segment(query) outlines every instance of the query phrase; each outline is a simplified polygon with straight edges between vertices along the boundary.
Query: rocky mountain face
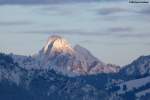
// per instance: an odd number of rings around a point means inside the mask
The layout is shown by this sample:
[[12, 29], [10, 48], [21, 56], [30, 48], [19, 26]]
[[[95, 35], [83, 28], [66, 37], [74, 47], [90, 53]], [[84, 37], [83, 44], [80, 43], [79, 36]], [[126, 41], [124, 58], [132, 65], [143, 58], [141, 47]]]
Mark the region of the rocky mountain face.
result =
[[150, 56], [142, 56], [140, 57], [132, 62], [132, 63], [126, 66], [120, 70], [120, 73], [126, 76], [129, 76], [134, 78], [136, 77], [140, 77], [144, 76], [142, 77], [149, 76], [150, 74]]
[[95, 57], [86, 49], [78, 45], [72, 48], [67, 41], [61, 37], [57, 36], [53, 36], [48, 39], [46, 44], [39, 52], [33, 56], [23, 56], [11, 54], [4, 54], [0, 53], [0, 99], [5, 100], [149, 100], [150, 96], [150, 91], [149, 93], [150, 85], [150, 56], [142, 56], [137, 59], [130, 64], [121, 68], [110, 64], [106, 64]]
[[37, 59], [38, 62], [40, 62], [41, 66], [45, 66], [46, 68], [50, 68], [55, 70], [64, 74], [75, 75], [84, 75], [89, 74], [106, 73], [114, 73], [119, 71], [119, 67], [114, 65], [108, 64], [106, 64], [101, 61], [95, 57], [86, 49], [78, 45], [74, 46], [76, 47], [71, 47], [71, 45], [63, 38], [59, 36], [50, 36], [46, 44], [40, 52], [33, 58]]
[[66, 76], [64, 76], [55, 72], [54, 70], [35, 69], [31, 69], [25, 70], [27, 69], [22, 68], [17, 64], [19, 63], [15, 63], [10, 55], [0, 54], [0, 99], [5, 100], [52, 100], [99, 100], [99, 98], [103, 98], [101, 99], [105, 100], [107, 99], [103, 97], [104, 95], [108, 97], [107, 95], [108, 95], [106, 91], [102, 91], [84, 81], [83, 78], [77, 77], [79, 78], [74, 78]]
[[68, 41], [63, 38], [59, 36], [50, 36], [48, 40], [44, 47], [38, 53], [33, 56], [28, 57], [26, 56], [15, 55], [11, 55], [15, 62], [19, 63], [19, 65], [26, 69], [43, 69], [47, 70], [48, 69], [52, 69], [62, 74], [72, 76], [87, 75], [101, 73], [115, 73], [119, 71], [120, 67], [112, 64], [106, 64], [95, 57], [86, 49], [82, 47], [79, 45], [77, 45], [74, 47], [71, 46]]

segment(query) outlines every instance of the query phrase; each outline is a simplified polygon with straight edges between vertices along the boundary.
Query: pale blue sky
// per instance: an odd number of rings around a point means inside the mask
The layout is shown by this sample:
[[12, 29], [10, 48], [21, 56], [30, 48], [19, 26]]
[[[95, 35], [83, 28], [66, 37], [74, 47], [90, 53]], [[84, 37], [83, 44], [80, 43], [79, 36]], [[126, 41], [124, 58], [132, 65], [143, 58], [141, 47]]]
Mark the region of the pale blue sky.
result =
[[121, 2], [109, 2], [77, 3], [66, 4], [44, 5], [0, 5], [0, 48], [1, 52], [5, 52], [8, 53], [12, 52], [18, 54], [27, 55], [31, 55], [38, 52], [42, 48], [46, 41], [49, 35], [58, 34], [66, 38], [74, 45], [79, 44], [91, 51], [94, 55], [104, 62], [116, 64], [120, 65], [124, 65], [129, 63], [136, 58], [141, 55], [146, 55], [150, 54], [150, 4], [129, 4], [126, 0]]

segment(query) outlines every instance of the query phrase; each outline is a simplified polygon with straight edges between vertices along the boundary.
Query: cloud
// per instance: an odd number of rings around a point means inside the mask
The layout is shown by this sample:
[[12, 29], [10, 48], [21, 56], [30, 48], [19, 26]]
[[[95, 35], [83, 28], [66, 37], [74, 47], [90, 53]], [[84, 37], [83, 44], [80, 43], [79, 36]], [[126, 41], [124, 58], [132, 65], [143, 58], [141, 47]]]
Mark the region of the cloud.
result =
[[40, 7], [39, 9], [32, 13], [36, 13], [37, 14], [49, 16], [49, 15], [56, 16], [62, 16], [73, 15], [75, 13], [74, 10], [75, 9], [65, 9], [64, 7], [56, 6], [43, 6], [45, 7]]
[[133, 31], [133, 28], [129, 27], [112, 27], [114, 28], [110, 28], [109, 31], [112, 32], [129, 32]]
[[108, 29], [108, 32], [112, 33], [110, 34], [121, 38], [150, 38], [150, 33], [146, 32], [140, 32], [142, 33], [138, 32], [137, 33], [137, 29], [136, 31], [133, 27], [115, 27]]
[[96, 0], [0, 0], [0, 4], [15, 4], [28, 5], [41, 4], [55, 4], [66, 3], [79, 2], [89, 2], [98, 1]]
[[66, 35], [84, 35], [82, 36], [86, 35], [99, 36], [110, 36], [122, 38], [150, 38], [150, 33], [144, 33], [146, 32], [140, 33], [134, 32], [134, 31], [133, 29], [129, 27], [123, 28], [119, 27], [121, 28], [117, 27], [119, 28], [110, 28], [110, 30], [106, 31], [94, 31], [90, 32], [81, 30], [32, 30], [21, 32], [17, 32], [20, 33], [33, 33], [31, 34], [35, 33], [38, 34], [36, 33], [44, 34], [48, 34], [63, 35], [61, 34]]
[[19, 33], [27, 34], [25, 33], [30, 34], [39, 34], [37, 33], [42, 34], [48, 34], [63, 35], [79, 35], [83, 36], [87, 35], [91, 36], [89, 35], [94, 36], [107, 36], [114, 35], [114, 33], [101, 31], [91, 31], [91, 32], [84, 30], [80, 29], [82, 30], [77, 30], [69, 29], [71, 30], [68, 29], [64, 30], [66, 29], [62, 30], [61, 29], [55, 30], [51, 29], [47, 30], [45, 29], [41, 29], [37, 30], [39, 29], [36, 30], [32, 29], [34, 30], [21, 31], [23, 30], [19, 31], [14, 32], [17, 33], [21, 34]]
[[150, 33], [131, 33], [133, 34], [129, 33], [125, 33], [127, 34], [122, 34], [118, 35], [119, 37], [128, 38], [126, 37], [133, 38], [150, 38]]
[[146, 7], [142, 9], [141, 9], [138, 13], [149, 15], [150, 15], [150, 7]]
[[145, 45], [150, 46], [150, 42], [146, 43], [144, 43]]
[[0, 26], [7, 26], [20, 25], [31, 25], [32, 23], [28, 21], [0, 21]]
[[102, 8], [98, 10], [98, 14], [103, 15], [108, 15], [116, 13], [125, 12], [129, 10], [124, 8], [118, 7], [111, 7], [109, 8]]

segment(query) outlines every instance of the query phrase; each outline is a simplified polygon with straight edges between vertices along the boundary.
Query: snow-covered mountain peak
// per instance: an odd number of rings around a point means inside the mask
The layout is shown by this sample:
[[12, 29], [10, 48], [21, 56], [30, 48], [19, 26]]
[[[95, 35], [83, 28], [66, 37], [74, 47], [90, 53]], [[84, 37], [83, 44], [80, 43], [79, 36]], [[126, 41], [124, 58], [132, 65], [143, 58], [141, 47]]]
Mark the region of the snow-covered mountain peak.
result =
[[70, 45], [68, 41], [67, 41], [63, 38], [59, 36], [55, 35], [54, 35], [50, 37], [49, 37], [47, 42], [43, 49], [43, 53], [50, 56], [51, 55], [53, 55], [63, 53], [68, 54], [72, 54], [74, 51]]
[[19, 64], [24, 66], [24, 68], [29, 69], [48, 69], [52, 69], [63, 74], [71, 76], [76, 74], [77, 75], [93, 74], [102, 73], [113, 73], [118, 71], [118, 69], [112, 65], [113, 66], [110, 66], [101, 61], [97, 58], [92, 55], [92, 53], [85, 48], [79, 45], [76, 45], [73, 49], [70, 45], [65, 39], [59, 36], [53, 36], [49, 37], [47, 42], [46, 44], [39, 53], [35, 55], [30, 58], [26, 57], [22, 57], [14, 56], [16, 62], [17, 60], [22, 58], [22, 60], [20, 60]]

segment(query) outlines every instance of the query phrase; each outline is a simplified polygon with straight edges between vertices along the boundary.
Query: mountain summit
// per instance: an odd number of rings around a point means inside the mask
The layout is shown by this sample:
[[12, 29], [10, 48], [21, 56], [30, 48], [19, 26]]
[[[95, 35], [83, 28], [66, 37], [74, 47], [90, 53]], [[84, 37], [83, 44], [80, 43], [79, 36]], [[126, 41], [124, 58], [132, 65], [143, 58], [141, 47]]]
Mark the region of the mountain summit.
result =
[[59, 36], [53, 35], [48, 38], [48, 40], [41, 50], [35, 55], [31, 57], [21, 56], [13, 55], [13, 57], [14, 61], [19, 63], [19, 65], [24, 67], [26, 69], [40, 69], [47, 70], [52, 69], [59, 73], [63, 74], [64, 75], [74, 76], [85, 75], [95, 74], [102, 73], [115, 73], [119, 71], [120, 69], [120, 67], [111, 64], [107, 64], [101, 61], [97, 58], [92, 55], [87, 49], [79, 45], [77, 45], [73, 47], [70, 45], [68, 41], [63, 38]]
[[59, 36], [55, 35], [50, 37], [49, 38], [46, 44], [43, 49], [43, 51], [46, 55], [57, 54], [64, 53], [68, 54], [72, 54], [73, 52], [73, 50], [70, 45], [66, 40]]
[[118, 67], [117, 67], [114, 65], [106, 64], [101, 61], [97, 58], [92, 55], [88, 50], [84, 48], [79, 45], [74, 46], [76, 47], [71, 47], [71, 46], [68, 41], [63, 38], [59, 36], [54, 35], [54, 36], [49, 37], [47, 42], [46, 44], [35, 58], [36, 59], [39, 61], [42, 68], [48, 68], [53, 69], [64, 74], [68, 74], [69, 73], [77, 75], [93, 74], [100, 73], [111, 73], [118, 72]]

